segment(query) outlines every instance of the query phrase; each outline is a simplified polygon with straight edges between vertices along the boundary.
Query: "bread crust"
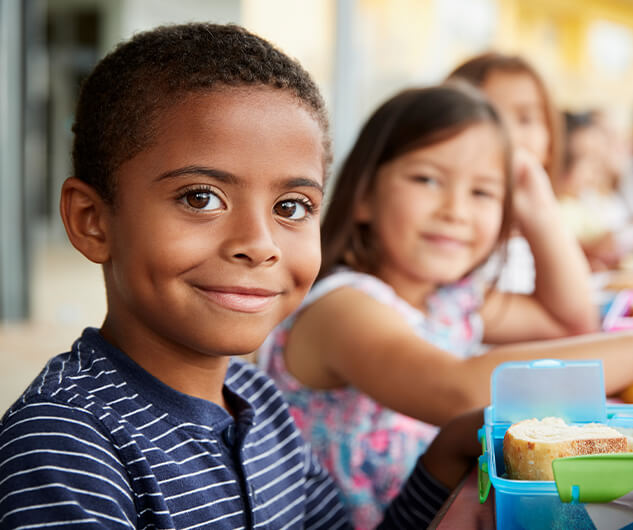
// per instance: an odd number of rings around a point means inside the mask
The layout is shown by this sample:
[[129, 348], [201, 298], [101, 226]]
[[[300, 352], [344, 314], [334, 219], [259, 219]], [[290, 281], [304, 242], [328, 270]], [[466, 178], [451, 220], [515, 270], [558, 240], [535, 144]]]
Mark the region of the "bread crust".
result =
[[553, 480], [552, 461], [557, 458], [571, 456], [606, 453], [620, 453], [629, 451], [627, 436], [603, 424], [569, 425], [559, 418], [544, 418], [543, 420], [529, 419], [514, 424], [506, 431], [503, 442], [503, 451], [507, 477], [516, 480], [528, 480], [549, 481]]

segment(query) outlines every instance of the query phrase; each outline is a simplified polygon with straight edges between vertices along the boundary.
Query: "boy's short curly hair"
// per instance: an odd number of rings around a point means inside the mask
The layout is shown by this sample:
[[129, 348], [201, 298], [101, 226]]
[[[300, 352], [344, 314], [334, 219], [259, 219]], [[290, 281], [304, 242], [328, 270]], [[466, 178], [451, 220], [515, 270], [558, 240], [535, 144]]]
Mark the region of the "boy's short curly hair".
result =
[[139, 34], [120, 44], [98, 64], [82, 85], [74, 122], [73, 168], [75, 176], [95, 188], [105, 201], [113, 204], [116, 190], [115, 174], [120, 165], [150, 146], [157, 131], [157, 119], [161, 113], [190, 94], [234, 86], [265, 86], [289, 91], [311, 112], [323, 130], [325, 158], [323, 167], [328, 168], [331, 156], [326, 109], [318, 87], [303, 67], [265, 40], [236, 25], [222, 25], [207, 23], [162, 26]]

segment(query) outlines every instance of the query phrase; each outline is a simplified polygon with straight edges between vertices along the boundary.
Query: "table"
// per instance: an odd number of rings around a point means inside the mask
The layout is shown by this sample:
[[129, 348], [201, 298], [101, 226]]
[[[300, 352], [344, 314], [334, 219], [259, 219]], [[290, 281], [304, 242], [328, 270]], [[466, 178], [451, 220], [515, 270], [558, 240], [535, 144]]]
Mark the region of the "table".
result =
[[448, 530], [495, 530], [494, 513], [494, 493], [492, 489], [486, 502], [482, 505], [479, 501], [477, 474], [477, 467], [475, 466], [455, 489], [438, 512], [429, 526], [429, 529]]

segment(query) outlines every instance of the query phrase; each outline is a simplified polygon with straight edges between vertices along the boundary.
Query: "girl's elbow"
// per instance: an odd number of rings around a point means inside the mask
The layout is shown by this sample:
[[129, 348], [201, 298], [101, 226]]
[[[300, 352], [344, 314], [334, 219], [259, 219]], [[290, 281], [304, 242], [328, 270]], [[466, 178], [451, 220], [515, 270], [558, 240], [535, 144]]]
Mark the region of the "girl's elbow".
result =
[[588, 322], [583, 326], [579, 327], [574, 334], [577, 335], [587, 334], [594, 333], [601, 331], [601, 328], [598, 321], [593, 322]]
[[600, 331], [600, 321], [597, 309], [592, 308], [578, 308], [572, 312], [568, 310], [565, 315], [559, 315], [557, 318], [552, 315], [552, 326], [549, 326], [549, 331], [545, 333], [541, 339], [554, 339], [593, 333]]
[[597, 311], [592, 310], [583, 315], [579, 315], [568, 327], [569, 335], [579, 335], [598, 332], [601, 329], [599, 316]]

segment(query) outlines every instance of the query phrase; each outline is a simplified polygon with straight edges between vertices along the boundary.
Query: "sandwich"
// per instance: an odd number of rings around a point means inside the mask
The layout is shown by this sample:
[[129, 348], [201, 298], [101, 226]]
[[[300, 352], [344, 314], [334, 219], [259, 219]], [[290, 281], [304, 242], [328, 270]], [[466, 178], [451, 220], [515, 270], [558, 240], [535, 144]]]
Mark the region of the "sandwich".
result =
[[549, 417], [542, 419], [527, 419], [511, 425], [506, 431], [503, 442], [503, 451], [507, 478], [520, 480], [553, 481], [552, 460], [562, 457], [607, 453], [620, 453], [630, 451], [628, 437], [615, 429], [601, 423], [575, 424], [567, 424], [562, 418]]

